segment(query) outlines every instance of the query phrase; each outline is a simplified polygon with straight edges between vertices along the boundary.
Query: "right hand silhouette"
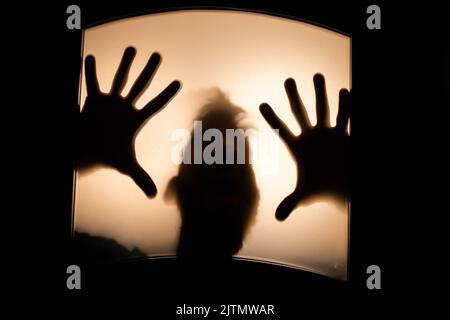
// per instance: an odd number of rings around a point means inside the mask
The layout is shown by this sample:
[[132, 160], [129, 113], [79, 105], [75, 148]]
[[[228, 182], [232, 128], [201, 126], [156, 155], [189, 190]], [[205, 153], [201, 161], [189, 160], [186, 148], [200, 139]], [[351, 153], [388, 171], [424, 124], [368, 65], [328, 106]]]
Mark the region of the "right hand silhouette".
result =
[[138, 162], [136, 158], [134, 143], [136, 135], [149, 118], [159, 111], [174, 97], [181, 85], [179, 81], [174, 81], [152, 100], [145, 105], [141, 110], [136, 109], [133, 104], [146, 89], [160, 62], [161, 58], [158, 53], [153, 53], [142, 72], [137, 79], [126, 97], [122, 97], [120, 93], [125, 85], [130, 67], [136, 52], [135, 48], [129, 46], [124, 53], [109, 93], [105, 94], [100, 91], [96, 74], [95, 59], [92, 55], [85, 58], [85, 66], [87, 94], [85, 105], [80, 115], [80, 140], [78, 160], [80, 169], [97, 164], [110, 166], [131, 177], [135, 182], [145, 193], [149, 197], [155, 196], [157, 191], [155, 184]]
[[314, 77], [316, 100], [317, 126], [311, 126], [307, 113], [298, 93], [295, 81], [291, 79], [285, 80], [285, 87], [290, 103], [291, 109], [300, 125], [302, 131], [299, 136], [295, 136], [277, 116], [269, 105], [264, 103], [260, 105], [260, 111], [272, 128], [279, 129], [280, 137], [285, 143], [296, 162], [298, 178], [295, 190], [281, 202], [276, 211], [276, 219], [285, 220], [299, 204], [321, 194], [330, 194], [346, 201], [349, 193], [348, 176], [348, 161], [349, 137], [346, 132], [349, 115], [350, 94], [346, 89], [342, 89], [339, 94], [339, 110], [335, 127], [330, 127], [329, 118], [329, 110], [324, 77], [317, 73]]

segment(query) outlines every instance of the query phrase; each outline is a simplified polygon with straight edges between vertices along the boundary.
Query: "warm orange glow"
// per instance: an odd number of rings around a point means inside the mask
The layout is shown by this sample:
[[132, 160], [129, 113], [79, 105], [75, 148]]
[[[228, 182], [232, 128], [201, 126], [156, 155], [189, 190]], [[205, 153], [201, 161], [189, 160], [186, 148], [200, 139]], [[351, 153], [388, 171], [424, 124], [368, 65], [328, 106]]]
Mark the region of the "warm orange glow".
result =
[[[261, 132], [270, 128], [258, 111], [259, 103], [268, 102], [295, 133], [299, 133], [299, 128], [290, 110], [283, 83], [286, 78], [294, 77], [313, 124], [316, 120], [313, 75], [318, 72], [325, 75], [330, 109], [331, 125], [335, 124], [338, 105], [338, 93], [341, 88], [350, 88], [350, 39], [334, 32], [303, 23], [259, 14], [221, 11], [183, 11], [125, 19], [89, 29], [85, 32], [84, 55], [94, 54], [97, 61], [97, 73], [101, 88], [105, 91], [109, 88], [124, 49], [131, 45], [137, 48], [137, 55], [131, 68], [125, 94], [154, 50], [162, 54], [162, 63], [150, 86], [137, 103], [139, 108], [152, 98], [174, 79], [179, 79], [183, 84], [181, 91], [163, 111], [154, 116], [140, 132], [136, 140], [137, 159], [159, 187], [156, 199], [148, 199], [132, 180], [111, 169], [99, 169], [77, 176], [75, 203], [75, 230], [112, 238], [130, 248], [136, 246], [150, 255], [173, 254], [176, 246], [180, 221], [177, 205], [164, 202], [163, 195], [169, 179], [176, 174], [177, 166], [171, 162], [171, 151], [176, 142], [170, 141], [173, 129], [182, 128], [191, 129], [193, 119], [208, 95], [208, 88], [218, 87], [228, 94], [231, 100], [247, 110], [250, 123]], [[346, 206], [337, 206], [329, 199], [322, 199], [306, 207], [299, 207], [285, 222], [278, 222], [273, 214], [280, 201], [294, 189], [296, 178], [296, 167], [284, 145], [278, 139], [279, 163], [256, 163], [254, 168], [260, 193], [260, 200], [256, 223], [247, 237], [239, 256], [271, 260], [311, 269], [336, 278], [347, 279], [348, 216]], [[83, 75], [81, 99], [82, 106], [86, 93]]]

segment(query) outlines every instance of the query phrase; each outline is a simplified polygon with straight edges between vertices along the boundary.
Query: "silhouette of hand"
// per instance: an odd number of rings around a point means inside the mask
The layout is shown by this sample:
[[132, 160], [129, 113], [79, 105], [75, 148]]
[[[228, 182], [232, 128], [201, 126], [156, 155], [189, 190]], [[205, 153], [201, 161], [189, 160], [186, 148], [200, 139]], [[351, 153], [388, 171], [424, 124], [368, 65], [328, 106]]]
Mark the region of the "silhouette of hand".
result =
[[290, 78], [285, 81], [285, 87], [290, 103], [291, 109], [301, 128], [301, 134], [297, 136], [293, 135], [282, 120], [280, 120], [271, 107], [267, 103], [260, 104], [260, 111], [271, 127], [279, 130], [280, 137], [285, 143], [296, 162], [298, 178], [295, 190], [281, 202], [276, 211], [276, 219], [285, 220], [299, 204], [320, 194], [329, 194], [345, 200], [348, 196], [349, 188], [347, 167], [349, 140], [346, 130], [349, 117], [350, 92], [343, 88], [339, 93], [339, 109], [335, 127], [330, 127], [329, 110], [324, 77], [317, 73], [314, 78], [316, 101], [317, 125], [311, 126], [307, 113], [298, 93], [295, 81]]
[[122, 97], [120, 94], [125, 85], [131, 64], [136, 53], [134, 47], [128, 47], [125, 51], [112, 84], [110, 92], [106, 94], [100, 91], [96, 75], [95, 59], [92, 55], [85, 58], [85, 65], [87, 96], [86, 101], [80, 116], [79, 168], [84, 168], [97, 164], [110, 166], [131, 177], [135, 182], [145, 193], [149, 197], [155, 196], [157, 191], [154, 183], [150, 177], [138, 163], [136, 157], [134, 143], [135, 138], [140, 129], [148, 119], [164, 107], [174, 96], [180, 88], [180, 81], [174, 81], [152, 100], [145, 105], [141, 110], [136, 109], [133, 104], [138, 99], [148, 86], [160, 62], [161, 58], [158, 53], [153, 53], [126, 97]]

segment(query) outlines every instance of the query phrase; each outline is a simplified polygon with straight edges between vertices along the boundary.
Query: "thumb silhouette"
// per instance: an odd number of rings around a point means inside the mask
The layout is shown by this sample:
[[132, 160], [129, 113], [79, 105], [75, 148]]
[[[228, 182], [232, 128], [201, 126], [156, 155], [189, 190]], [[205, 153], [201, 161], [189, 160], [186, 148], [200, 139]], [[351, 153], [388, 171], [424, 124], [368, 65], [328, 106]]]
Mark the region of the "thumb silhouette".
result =
[[285, 198], [284, 198], [277, 208], [276, 213], [276, 218], [281, 221], [285, 220], [290, 214], [299, 204], [302, 200], [302, 195], [300, 191], [296, 190], [290, 194]]
[[136, 184], [148, 197], [152, 197], [156, 195], [157, 189], [155, 184], [147, 172], [140, 165], [134, 157], [131, 164], [127, 166], [127, 170], [122, 172], [130, 177], [131, 177]]

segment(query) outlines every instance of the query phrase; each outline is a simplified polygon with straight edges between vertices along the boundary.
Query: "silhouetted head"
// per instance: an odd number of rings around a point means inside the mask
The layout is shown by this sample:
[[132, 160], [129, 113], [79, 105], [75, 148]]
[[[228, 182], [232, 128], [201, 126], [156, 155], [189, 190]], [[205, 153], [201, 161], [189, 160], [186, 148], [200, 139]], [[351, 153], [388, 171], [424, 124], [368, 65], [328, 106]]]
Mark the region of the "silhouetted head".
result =
[[[219, 92], [216, 96], [203, 106], [196, 120], [201, 121], [202, 133], [210, 137], [208, 141], [203, 141], [201, 146], [195, 140], [194, 130], [199, 130], [199, 122], [192, 132], [190, 141], [184, 149], [184, 153], [191, 155], [191, 163], [182, 163], [179, 168], [178, 175], [171, 179], [166, 192], [166, 197], [174, 197], [180, 210], [182, 221], [178, 250], [178, 257], [218, 259], [228, 258], [239, 251], [242, 245], [245, 234], [254, 221], [255, 217], [256, 206], [259, 196], [252, 167], [249, 163], [249, 143], [243, 135], [227, 139], [227, 131], [229, 136], [238, 129], [242, 134], [244, 129], [238, 124], [244, 113], [243, 109], [232, 104], [223, 93]], [[203, 156], [202, 163], [194, 165], [194, 154], [200, 151]], [[239, 155], [244, 155], [245, 159], [238, 162]], [[215, 159], [213, 164], [208, 164], [204, 161], [211, 163], [211, 159]]]

